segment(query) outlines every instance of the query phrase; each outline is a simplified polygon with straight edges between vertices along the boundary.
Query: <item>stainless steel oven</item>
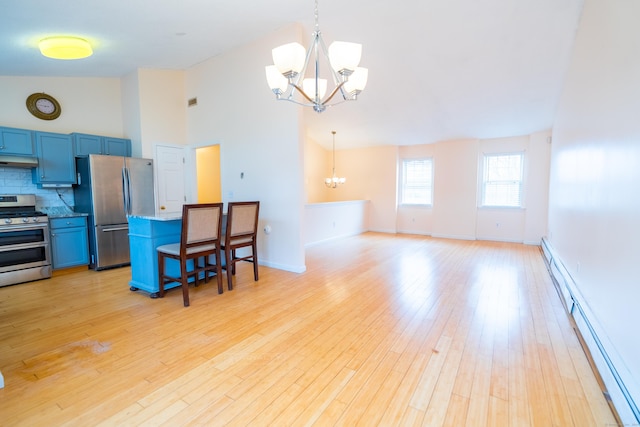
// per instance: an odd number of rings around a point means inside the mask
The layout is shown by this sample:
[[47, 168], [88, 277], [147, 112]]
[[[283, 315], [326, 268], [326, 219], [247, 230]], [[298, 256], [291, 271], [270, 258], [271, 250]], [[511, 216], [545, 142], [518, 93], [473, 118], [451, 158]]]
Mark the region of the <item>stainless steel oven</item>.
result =
[[51, 262], [49, 240], [49, 225], [47, 215], [35, 210], [35, 195], [0, 195], [0, 286], [4, 286], [51, 277]]

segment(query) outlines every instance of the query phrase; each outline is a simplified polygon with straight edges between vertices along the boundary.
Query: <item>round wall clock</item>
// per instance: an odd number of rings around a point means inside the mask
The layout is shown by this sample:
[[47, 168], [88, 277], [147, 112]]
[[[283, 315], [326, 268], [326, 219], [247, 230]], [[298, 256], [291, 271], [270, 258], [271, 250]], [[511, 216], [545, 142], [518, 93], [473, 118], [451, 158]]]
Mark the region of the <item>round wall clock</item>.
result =
[[53, 120], [59, 117], [61, 113], [61, 106], [55, 98], [45, 93], [35, 93], [28, 96], [26, 100], [26, 106], [30, 113], [36, 117], [43, 120]]

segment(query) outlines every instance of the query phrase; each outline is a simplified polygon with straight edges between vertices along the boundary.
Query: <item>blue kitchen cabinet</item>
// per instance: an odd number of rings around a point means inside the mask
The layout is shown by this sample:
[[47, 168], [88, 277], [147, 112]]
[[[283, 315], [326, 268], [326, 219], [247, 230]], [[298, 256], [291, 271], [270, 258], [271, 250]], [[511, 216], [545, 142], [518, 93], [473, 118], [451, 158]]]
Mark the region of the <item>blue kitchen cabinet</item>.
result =
[[71, 217], [51, 218], [50, 223], [52, 266], [54, 270], [64, 268], [76, 266], [88, 265], [89, 259], [87, 221], [85, 216], [80, 216], [76, 217]]
[[102, 137], [95, 135], [84, 134], [78, 133], [71, 133], [74, 142], [75, 154], [76, 157], [85, 157], [91, 154], [102, 154]]
[[117, 155], [121, 156], [130, 157], [131, 155], [131, 141], [128, 139], [109, 137], [103, 137], [103, 145], [106, 155]]
[[87, 134], [77, 133], [73, 133], [72, 136], [75, 148], [75, 157], [85, 157], [91, 154], [111, 155], [131, 157], [131, 142], [129, 139], [109, 137]]
[[38, 167], [33, 170], [33, 183], [41, 185], [50, 186], [76, 184], [76, 173], [74, 151], [73, 143], [71, 135], [43, 132], [34, 132], [35, 138], [36, 151], [38, 159]]
[[0, 155], [10, 155], [35, 157], [35, 151], [33, 139], [33, 132], [29, 130], [4, 127], [0, 127]]

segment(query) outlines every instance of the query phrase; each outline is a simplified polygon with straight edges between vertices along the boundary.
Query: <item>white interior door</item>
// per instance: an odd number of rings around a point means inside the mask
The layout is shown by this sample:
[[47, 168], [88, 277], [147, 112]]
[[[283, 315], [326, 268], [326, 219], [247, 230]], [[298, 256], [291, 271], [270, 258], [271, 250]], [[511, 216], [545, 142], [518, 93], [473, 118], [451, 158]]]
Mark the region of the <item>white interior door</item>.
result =
[[179, 216], [182, 212], [182, 206], [186, 202], [185, 183], [185, 153], [183, 147], [175, 146], [156, 145], [155, 159], [158, 197], [158, 212], [160, 216]]

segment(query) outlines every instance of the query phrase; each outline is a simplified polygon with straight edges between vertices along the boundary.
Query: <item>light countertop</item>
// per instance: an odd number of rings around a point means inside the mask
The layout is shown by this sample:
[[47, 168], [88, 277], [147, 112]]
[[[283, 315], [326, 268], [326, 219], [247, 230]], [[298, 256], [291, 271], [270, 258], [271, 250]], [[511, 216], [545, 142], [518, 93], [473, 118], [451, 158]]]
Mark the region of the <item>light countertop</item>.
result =
[[46, 214], [51, 218], [77, 217], [88, 216], [88, 213], [83, 213], [75, 212], [68, 208], [63, 206], [57, 206], [55, 207], [43, 207], [39, 209], [41, 211]]
[[159, 216], [154, 216], [134, 215], [130, 215], [126, 217], [128, 218], [141, 219], [145, 220], [158, 221], [164, 221], [181, 220], [182, 216], [181, 215]]

